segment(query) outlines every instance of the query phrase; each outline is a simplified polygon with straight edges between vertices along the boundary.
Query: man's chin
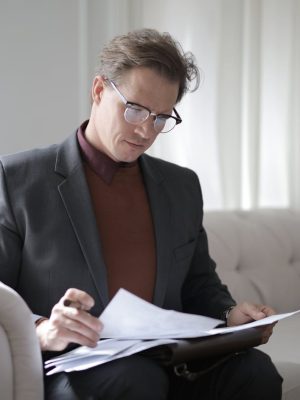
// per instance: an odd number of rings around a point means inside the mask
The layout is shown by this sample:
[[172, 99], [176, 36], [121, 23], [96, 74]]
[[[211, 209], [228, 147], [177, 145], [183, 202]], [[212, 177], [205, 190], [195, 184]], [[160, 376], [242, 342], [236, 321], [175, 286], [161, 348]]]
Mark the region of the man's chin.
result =
[[128, 163], [132, 163], [136, 162], [139, 157], [139, 156], [137, 157], [133, 157], [135, 158], [129, 157], [123, 158], [120, 160], [119, 161], [119, 162]]
[[139, 154], [123, 154], [117, 155], [118, 159], [118, 162], [122, 162], [129, 163], [135, 162], [140, 156], [141, 154], [137, 153]]

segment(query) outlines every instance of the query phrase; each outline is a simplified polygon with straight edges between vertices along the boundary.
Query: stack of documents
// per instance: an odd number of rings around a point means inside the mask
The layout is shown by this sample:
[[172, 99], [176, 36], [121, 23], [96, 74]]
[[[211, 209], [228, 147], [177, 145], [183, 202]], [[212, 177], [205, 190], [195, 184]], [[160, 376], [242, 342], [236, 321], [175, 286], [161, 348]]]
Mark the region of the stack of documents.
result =
[[178, 342], [182, 339], [202, 337], [228, 333], [263, 325], [267, 325], [300, 312], [300, 310], [290, 313], [274, 315], [266, 318], [239, 326], [231, 327], [216, 328], [223, 321], [198, 315], [184, 313], [162, 309], [142, 299], [123, 289], [120, 289], [99, 317], [103, 324], [102, 338], [94, 349], [83, 346], [45, 362], [45, 368], [53, 368], [46, 375], [64, 371], [69, 372], [87, 369], [119, 358], [128, 356], [158, 346]]
[[57, 357], [51, 359], [45, 362], [45, 368], [55, 367], [46, 374], [51, 376], [52, 374], [64, 371], [68, 372], [84, 370], [119, 358], [129, 356], [147, 349], [161, 345], [175, 343], [177, 340], [167, 339], [159, 339], [147, 341], [139, 339], [128, 340], [110, 339], [103, 339], [105, 340], [100, 340], [95, 348], [91, 348], [84, 346], [79, 347], [69, 352]]

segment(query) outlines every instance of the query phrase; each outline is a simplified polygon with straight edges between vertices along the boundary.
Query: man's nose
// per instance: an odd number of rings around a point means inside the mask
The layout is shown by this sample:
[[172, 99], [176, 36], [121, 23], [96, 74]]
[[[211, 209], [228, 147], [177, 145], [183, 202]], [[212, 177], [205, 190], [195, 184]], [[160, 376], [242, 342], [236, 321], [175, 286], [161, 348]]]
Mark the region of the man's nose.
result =
[[156, 132], [154, 128], [154, 122], [153, 118], [149, 118], [141, 124], [139, 125], [137, 125], [135, 130], [141, 137], [145, 139], [149, 139], [153, 137], [153, 135], [156, 135]]

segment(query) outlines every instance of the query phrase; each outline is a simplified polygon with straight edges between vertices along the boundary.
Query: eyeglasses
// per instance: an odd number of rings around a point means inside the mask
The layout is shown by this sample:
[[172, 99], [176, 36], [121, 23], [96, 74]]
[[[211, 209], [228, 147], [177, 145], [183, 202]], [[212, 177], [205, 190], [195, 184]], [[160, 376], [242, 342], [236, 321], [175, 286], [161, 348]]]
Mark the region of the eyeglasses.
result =
[[155, 117], [154, 120], [154, 130], [158, 133], [166, 133], [171, 131], [176, 125], [181, 123], [183, 121], [174, 107], [173, 110], [175, 116], [164, 114], [156, 114], [152, 112], [148, 108], [133, 102], [127, 101], [127, 100], [118, 89], [113, 81], [106, 79], [119, 96], [122, 101], [125, 105], [124, 118], [127, 122], [131, 124], [138, 125], [143, 123], [151, 116]]

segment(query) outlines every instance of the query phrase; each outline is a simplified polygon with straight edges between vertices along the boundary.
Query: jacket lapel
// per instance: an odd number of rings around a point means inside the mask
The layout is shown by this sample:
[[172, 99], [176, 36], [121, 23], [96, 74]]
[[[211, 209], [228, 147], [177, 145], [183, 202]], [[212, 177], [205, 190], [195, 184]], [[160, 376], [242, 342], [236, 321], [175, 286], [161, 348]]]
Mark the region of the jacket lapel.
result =
[[104, 262], [99, 240], [99, 235], [96, 223], [93, 209], [78, 147], [76, 136], [72, 135], [59, 148], [56, 161], [55, 171], [64, 178], [57, 188], [59, 192], [85, 259], [101, 301], [104, 308], [108, 304], [109, 300], [107, 283], [106, 268]]
[[153, 303], [159, 306], [163, 306], [165, 296], [169, 277], [172, 253], [171, 238], [170, 234], [171, 230], [171, 206], [164, 182], [164, 178], [153, 159], [146, 155], [142, 155], [140, 162], [151, 208], [155, 232], [156, 242], [157, 264], [157, 272]]

